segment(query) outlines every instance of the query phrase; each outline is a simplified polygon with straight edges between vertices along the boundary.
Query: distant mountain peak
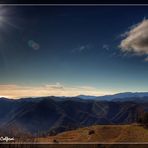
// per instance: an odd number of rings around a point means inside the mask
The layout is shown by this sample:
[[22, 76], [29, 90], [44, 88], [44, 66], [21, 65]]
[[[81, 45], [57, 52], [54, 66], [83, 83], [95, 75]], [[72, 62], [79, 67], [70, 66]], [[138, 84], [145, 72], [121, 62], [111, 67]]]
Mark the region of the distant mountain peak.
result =
[[106, 100], [110, 101], [114, 99], [121, 98], [121, 99], [124, 98], [139, 97], [144, 97], [148, 96], [148, 92], [123, 92], [119, 93], [111, 95], [97, 96], [82, 95], [76, 96], [77, 97], [83, 99], [89, 99], [102, 100]]
[[76, 98], [85, 99], [94, 99], [98, 96], [85, 95], [79, 95], [75, 97], [78, 97]]

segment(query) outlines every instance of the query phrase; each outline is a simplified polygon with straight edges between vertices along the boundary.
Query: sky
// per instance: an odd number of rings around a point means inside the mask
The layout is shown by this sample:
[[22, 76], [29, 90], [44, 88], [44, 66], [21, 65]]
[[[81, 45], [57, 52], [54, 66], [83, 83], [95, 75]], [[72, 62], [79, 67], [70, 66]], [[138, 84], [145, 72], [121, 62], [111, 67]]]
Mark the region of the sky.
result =
[[0, 5], [0, 96], [5, 97], [18, 98], [32, 96], [74, 96], [82, 94], [87, 95], [94, 95], [98, 96], [123, 92], [144, 92], [148, 91], [148, 78], [147, 80], [148, 72], [148, 10], [147, 6], [9, 6]]

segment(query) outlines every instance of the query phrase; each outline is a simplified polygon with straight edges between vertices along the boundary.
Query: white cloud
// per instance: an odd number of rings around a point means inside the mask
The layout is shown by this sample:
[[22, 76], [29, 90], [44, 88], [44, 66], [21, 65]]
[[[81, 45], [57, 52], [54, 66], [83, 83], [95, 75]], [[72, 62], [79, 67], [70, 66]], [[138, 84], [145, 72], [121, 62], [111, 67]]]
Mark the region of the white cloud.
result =
[[148, 56], [148, 19], [144, 19], [143, 21], [131, 27], [129, 31], [125, 32], [124, 35], [122, 35], [124, 38], [121, 42], [119, 47], [121, 48], [121, 51], [125, 52], [130, 53], [141, 56], [144, 55]]
[[63, 89], [63, 86], [58, 82], [55, 83], [57, 84], [49, 84], [45, 85], [45, 88], [48, 89]]

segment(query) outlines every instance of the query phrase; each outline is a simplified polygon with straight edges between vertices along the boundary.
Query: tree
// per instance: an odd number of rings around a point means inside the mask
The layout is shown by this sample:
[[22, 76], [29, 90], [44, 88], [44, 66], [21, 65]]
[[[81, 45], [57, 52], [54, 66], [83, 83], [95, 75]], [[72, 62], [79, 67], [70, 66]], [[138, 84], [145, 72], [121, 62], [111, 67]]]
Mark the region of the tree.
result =
[[144, 113], [138, 117], [137, 122], [146, 126], [148, 126], [148, 112], [146, 112]]

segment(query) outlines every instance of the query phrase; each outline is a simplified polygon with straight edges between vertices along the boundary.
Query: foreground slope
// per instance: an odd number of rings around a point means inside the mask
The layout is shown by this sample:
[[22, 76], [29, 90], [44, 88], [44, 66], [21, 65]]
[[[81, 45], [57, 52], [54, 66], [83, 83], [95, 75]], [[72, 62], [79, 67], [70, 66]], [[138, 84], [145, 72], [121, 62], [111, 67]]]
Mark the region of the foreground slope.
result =
[[64, 132], [59, 134], [55, 136], [51, 136], [42, 138], [37, 138], [36, 141], [39, 142], [53, 142], [55, 141], [60, 143], [61, 142], [71, 142], [69, 143], [76, 142], [148, 142], [148, 129], [144, 128], [143, 126], [131, 124], [132, 125], [99, 125], [82, 128], [75, 130]]

